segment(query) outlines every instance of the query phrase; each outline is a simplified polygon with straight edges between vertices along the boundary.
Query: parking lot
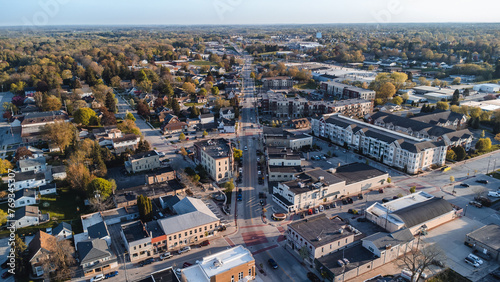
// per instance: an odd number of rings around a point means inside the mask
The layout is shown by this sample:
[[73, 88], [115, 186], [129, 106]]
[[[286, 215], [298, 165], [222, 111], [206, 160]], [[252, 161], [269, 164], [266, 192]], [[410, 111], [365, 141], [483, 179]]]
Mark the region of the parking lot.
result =
[[108, 170], [107, 177], [115, 180], [115, 181], [117, 185], [117, 189], [124, 189], [138, 186], [146, 184], [145, 183], [145, 174], [143, 173], [133, 174], [129, 174], [125, 173], [125, 168], [122, 166], [118, 167], [110, 168]]

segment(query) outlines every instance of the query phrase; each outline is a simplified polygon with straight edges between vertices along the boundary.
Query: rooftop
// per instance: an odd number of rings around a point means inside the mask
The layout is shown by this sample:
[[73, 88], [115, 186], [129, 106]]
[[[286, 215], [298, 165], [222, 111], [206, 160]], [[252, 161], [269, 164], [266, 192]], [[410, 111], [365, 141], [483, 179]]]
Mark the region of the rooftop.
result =
[[15, 181], [17, 182], [34, 179], [37, 180], [41, 180], [45, 179], [45, 174], [42, 172], [35, 173], [34, 171], [26, 171], [28, 172], [24, 172], [16, 173], [14, 179], [15, 177]]
[[344, 267], [338, 265], [338, 260], [343, 258], [347, 258], [349, 260], [349, 264], [345, 266], [345, 273], [360, 266], [364, 265], [373, 259], [375, 255], [363, 247], [361, 243], [358, 243], [339, 251], [330, 254], [317, 259], [323, 266], [327, 268], [336, 276], [341, 275], [344, 270]]
[[157, 152], [155, 150], [151, 150], [151, 151], [139, 153], [134, 155], [130, 156], [130, 160], [136, 160], [148, 157], [155, 156], [159, 156]]
[[469, 237], [481, 243], [486, 245], [495, 250], [500, 250], [500, 226], [495, 224], [489, 224], [467, 234], [467, 237]]
[[220, 158], [226, 158], [232, 156], [232, 152], [230, 144], [229, 146], [229, 141], [223, 138], [218, 138], [220, 139], [212, 139], [193, 143], [195, 144], [193, 145], [199, 148], [207, 154], [213, 158], [217, 159]]
[[78, 242], [78, 246], [77, 247], [80, 260], [80, 265], [82, 265], [93, 262], [97, 260], [107, 258], [111, 256], [111, 253], [105, 240], [101, 239], [95, 239], [91, 240], [87, 240], [82, 242]]
[[142, 222], [138, 220], [130, 223], [124, 224], [121, 225], [122, 230], [128, 243], [129, 243], [143, 239], [150, 237], [150, 233], [149, 235], [145, 228], [145, 227]]
[[301, 166], [269, 166], [269, 172], [274, 173], [291, 173], [293, 174], [302, 172], [302, 170]]
[[198, 264], [191, 266], [182, 270], [183, 275], [186, 277], [187, 281], [210, 281], [210, 278], [221, 273], [223, 273], [238, 266], [247, 264], [255, 261], [250, 251], [242, 246], [238, 246], [204, 257]]
[[407, 243], [413, 241], [414, 237], [409, 229], [405, 228], [404, 229], [398, 230], [392, 233], [380, 232], [373, 234], [362, 239], [364, 241], [370, 241], [380, 250], [385, 250], [387, 245], [395, 246]]
[[37, 158], [33, 158], [23, 159], [18, 161], [19, 168], [25, 168], [32, 167], [41, 166], [46, 164], [46, 160], [45, 157], [39, 157]]
[[94, 238], [99, 239], [104, 237], [109, 236], [109, 234], [107, 226], [105, 222], [103, 221], [100, 222], [88, 227], [87, 229], [89, 238], [94, 239]]
[[353, 236], [355, 234], [345, 229], [346, 223], [338, 217], [330, 219], [324, 214], [312, 217], [295, 222], [287, 225], [300, 235], [312, 245], [316, 247], [322, 246], [349, 236]]
[[199, 211], [194, 211], [183, 214], [177, 215], [162, 219], [158, 220], [158, 223], [161, 227], [163, 231], [166, 235], [189, 229], [210, 223], [220, 221], [215, 215], [211, 216]]
[[175, 179], [160, 183], [159, 185], [146, 185], [117, 190], [115, 192], [114, 198], [117, 205], [119, 205], [123, 203], [136, 204], [135, 201], [139, 195], [143, 195], [151, 198], [155, 198], [164, 196], [170, 194], [175, 194], [179, 190], [183, 189], [183, 188], [178, 180]]
[[368, 165], [363, 163], [353, 163], [345, 165], [336, 168], [335, 176], [342, 179], [346, 181], [346, 185], [347, 185], [369, 179], [387, 174], [386, 173]]
[[159, 221], [151, 221], [145, 224], [146, 228], [146, 230], [150, 233], [152, 238], [156, 238], [165, 234], [161, 228], [158, 222]]

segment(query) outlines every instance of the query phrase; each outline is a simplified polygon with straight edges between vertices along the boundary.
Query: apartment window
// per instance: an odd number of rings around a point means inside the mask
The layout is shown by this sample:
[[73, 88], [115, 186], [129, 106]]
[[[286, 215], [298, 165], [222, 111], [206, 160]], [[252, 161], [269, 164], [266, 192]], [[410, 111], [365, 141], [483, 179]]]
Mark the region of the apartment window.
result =
[[194, 233], [197, 233], [197, 229], [194, 229]]
[[172, 236], [175, 238], [173, 239], [177, 239], [177, 235]]
[[243, 272], [240, 272], [238, 275], [238, 279], [241, 280], [243, 279]]
[[188, 236], [188, 232], [186, 230], [185, 235], [186, 236]]
[[234, 275], [232, 275], [231, 278], [231, 282], [234, 282]]
[[212, 229], [212, 225], [210, 225], [210, 229]]
[[346, 245], [348, 241], [348, 240], [347, 238], [345, 241]]
[[169, 241], [173, 240], [172, 239], [172, 236], [169, 236]]
[[207, 226], [206, 227], [205, 225], [204, 230], [207, 231]]
[[191, 230], [190, 230], [189, 233], [191, 236], [193, 231]]
[[199, 230], [200, 234], [202, 232], [202, 228], [200, 226]]
[[248, 274], [248, 276], [252, 276], [252, 269], [249, 269]]

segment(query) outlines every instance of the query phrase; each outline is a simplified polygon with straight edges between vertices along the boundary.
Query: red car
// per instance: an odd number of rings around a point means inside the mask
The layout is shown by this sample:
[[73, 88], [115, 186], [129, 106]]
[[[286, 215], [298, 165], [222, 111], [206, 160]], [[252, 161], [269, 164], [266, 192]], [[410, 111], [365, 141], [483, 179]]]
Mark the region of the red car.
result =
[[200, 245], [201, 246], [206, 246], [210, 245], [210, 243], [207, 239], [207, 241], [203, 241]]
[[192, 264], [187, 262], [185, 262], [182, 267], [182, 268], [186, 268], [190, 266], [192, 266]]

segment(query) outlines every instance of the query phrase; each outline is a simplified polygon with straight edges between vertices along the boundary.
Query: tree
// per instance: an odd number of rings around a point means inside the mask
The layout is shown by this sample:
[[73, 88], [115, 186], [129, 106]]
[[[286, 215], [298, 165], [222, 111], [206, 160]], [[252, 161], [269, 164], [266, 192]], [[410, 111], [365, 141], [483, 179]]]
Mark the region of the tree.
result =
[[483, 129], [480, 135], [480, 138], [484, 138], [485, 136], [485, 132]]
[[203, 136], [206, 137], [208, 134], [206, 130], [203, 132]]
[[42, 104], [42, 109], [45, 111], [56, 111], [61, 109], [62, 104], [60, 99], [55, 96], [51, 95], [46, 95], [48, 96], [44, 96]]
[[146, 104], [142, 102], [139, 102], [137, 105], [137, 113], [142, 116], [145, 117], [149, 116], [150, 112], [149, 106]]
[[414, 186], [410, 187], [410, 191], [409, 189], [410, 193], [415, 193], [416, 191], [416, 186]]
[[146, 196], [140, 194], [137, 198], [137, 205], [139, 210], [139, 214], [142, 221], [147, 222], [151, 221], [152, 219], [152, 203], [150, 199]]
[[15, 260], [15, 266], [16, 280], [24, 276], [28, 276], [29, 271], [27, 267], [27, 261], [25, 255], [25, 251], [26, 253], [27, 246], [24, 242], [19, 236], [18, 234], [15, 234], [13, 247], [14, 246], [15, 246], [14, 250]]
[[304, 260], [309, 259], [311, 255], [310, 256], [310, 252], [306, 245], [302, 246], [299, 250], [299, 256]]
[[387, 179], [387, 183], [389, 183], [389, 185], [392, 181], [392, 180], [389, 176]]
[[143, 139], [141, 139], [138, 143], [137, 150], [136, 148], [136, 153], [145, 152], [147, 152], [151, 150], [151, 148], [150, 144], [147, 140]]
[[86, 107], [87, 108], [81, 108], [79, 109], [73, 114], [74, 120], [77, 124], [80, 124], [84, 126], [88, 126], [90, 123], [92, 118], [97, 118], [97, 116], [94, 110], [91, 109]]
[[194, 83], [188, 82], [184, 82], [182, 86], [182, 88], [186, 93], [190, 94], [194, 94], [196, 91], [196, 87]]
[[449, 149], [451, 150], [447, 150], [446, 157], [447, 160], [456, 160], [457, 158], [456, 154], [453, 150]]
[[392, 99], [392, 101], [393, 103], [397, 105], [401, 105], [403, 103], [403, 99], [399, 96], [395, 97]]
[[461, 161], [464, 160], [467, 154], [465, 150], [462, 146], [455, 146], [457, 147], [453, 147], [452, 149], [456, 155], [456, 159], [457, 161]]
[[27, 147], [23, 146], [22, 147], [18, 147], [15, 153], [15, 157], [14, 159], [16, 162], [20, 160], [27, 159], [25, 158], [32, 157], [33, 155], [32, 153]]
[[219, 88], [217, 86], [213, 86], [211, 89], [211, 93], [214, 95], [219, 95]]
[[174, 114], [178, 116], [180, 112], [180, 106], [177, 100], [178, 99], [173, 98], [172, 100], [171, 98], [170, 108], [173, 110]]
[[457, 78], [454, 78], [451, 84], [454, 85], [460, 85], [461, 83], [461, 78], [459, 77], [455, 77]]
[[115, 96], [112, 92], [108, 92], [106, 95], [106, 97], [105, 104], [107, 109], [111, 112], [116, 112], [116, 101]]
[[186, 140], [186, 137], [184, 133], [181, 133], [179, 136], [179, 140], [182, 141]]
[[450, 176], [449, 179], [450, 179], [450, 183], [456, 182], [455, 181], [455, 177], [454, 176]]
[[203, 96], [205, 97], [207, 94], [207, 90], [205, 88], [201, 88], [198, 93], [198, 95]]
[[7, 221], [8, 214], [4, 210], [0, 209], [0, 226], [3, 226]]
[[118, 76], [114, 76], [113, 78], [112, 76], [110, 83], [111, 81], [111, 86], [114, 88], [119, 88], [121, 87], [121, 83], [122, 81], [120, 77]]
[[460, 104], [459, 101], [460, 96], [459, 91], [457, 88], [454, 92], [452, 99], [453, 100], [449, 103], [452, 105], [456, 105], [458, 106]]
[[126, 120], [130, 120], [134, 122], [136, 121], [136, 119], [132, 113], [128, 112], [127, 113], [125, 117]]
[[72, 123], [68, 122], [57, 122], [45, 125], [43, 129], [42, 128], [42, 133], [47, 139], [52, 141], [60, 150], [62, 153], [75, 139], [75, 133], [77, 130]]
[[67, 171], [67, 177], [66, 179], [72, 188], [79, 191], [84, 191], [93, 178], [93, 176], [91, 175], [89, 170], [85, 164], [81, 163], [73, 163], [68, 166]]
[[475, 146], [476, 149], [480, 151], [487, 151], [491, 149], [491, 139], [489, 138], [480, 138], [477, 142]]
[[88, 197], [97, 197], [103, 200], [105, 200], [110, 196], [111, 196], [114, 191], [114, 190], [117, 187], [113, 187], [112, 182], [102, 178], [94, 178], [87, 186], [87, 193]]
[[384, 82], [380, 87], [377, 93], [377, 96], [384, 99], [388, 99], [392, 98], [395, 93], [396, 93], [396, 89], [394, 85], [390, 82]]
[[233, 179], [231, 178], [230, 180], [224, 183], [223, 187], [225, 188], [225, 192], [228, 192], [233, 191], [233, 190], [235, 187]]
[[418, 78], [419, 84], [422, 86], [430, 86], [431, 84], [431, 82], [426, 79], [426, 78], [422, 76]]
[[100, 110], [102, 114], [101, 123], [103, 125], [107, 126], [112, 125], [116, 125], [117, 123], [115, 114], [109, 111], [108, 110], [107, 108], [103, 107], [101, 107]]
[[69, 240], [58, 240], [57, 237], [50, 236], [45, 240], [46, 248], [50, 251], [49, 255], [42, 259], [42, 265], [44, 269], [44, 275], [47, 280], [59, 281], [63, 281], [70, 280], [73, 275], [73, 272], [70, 267], [76, 262], [73, 256], [75, 251]]
[[117, 125], [118, 129], [122, 131], [124, 133], [132, 133], [138, 136], [142, 135], [140, 129], [136, 126], [135, 122], [129, 119], [126, 119]]
[[239, 149], [234, 149], [233, 152], [233, 156], [235, 160], [239, 161], [241, 159], [243, 155], [243, 151]]
[[438, 248], [436, 244], [432, 245], [428, 244], [420, 238], [418, 240], [417, 246], [398, 259], [398, 263], [401, 268], [408, 269], [412, 274], [410, 281], [419, 281], [422, 274], [434, 261], [442, 261], [445, 257], [442, 251]]
[[438, 101], [436, 105], [437, 109], [442, 110], [447, 110], [449, 109], [449, 105], [448, 103], [443, 101]]
[[499, 133], [495, 135], [494, 139], [499, 142], [500, 142], [500, 133]]
[[187, 156], [188, 153], [187, 152], [185, 148], [183, 147], [182, 147], [179, 152], [180, 152], [181, 155], [186, 156]]

